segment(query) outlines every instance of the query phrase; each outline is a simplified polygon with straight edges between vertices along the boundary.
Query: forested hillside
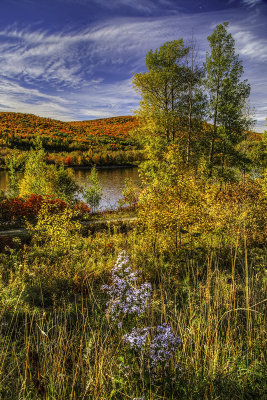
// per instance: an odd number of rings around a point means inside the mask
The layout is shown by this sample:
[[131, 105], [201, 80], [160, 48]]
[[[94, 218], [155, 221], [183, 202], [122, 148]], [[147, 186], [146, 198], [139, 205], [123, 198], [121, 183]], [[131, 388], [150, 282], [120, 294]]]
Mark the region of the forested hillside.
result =
[[6, 159], [9, 155], [16, 154], [16, 150], [20, 150], [19, 158], [23, 159], [24, 153], [34, 146], [37, 137], [41, 138], [44, 149], [49, 153], [48, 157], [48, 161], [53, 162], [62, 162], [67, 165], [116, 164], [125, 164], [140, 160], [141, 156], [137, 142], [128, 133], [137, 126], [137, 120], [135, 117], [125, 116], [88, 121], [64, 122], [52, 119], [39, 117], [31, 114], [0, 112], [0, 136], [1, 158], [1, 165], [4, 166]]

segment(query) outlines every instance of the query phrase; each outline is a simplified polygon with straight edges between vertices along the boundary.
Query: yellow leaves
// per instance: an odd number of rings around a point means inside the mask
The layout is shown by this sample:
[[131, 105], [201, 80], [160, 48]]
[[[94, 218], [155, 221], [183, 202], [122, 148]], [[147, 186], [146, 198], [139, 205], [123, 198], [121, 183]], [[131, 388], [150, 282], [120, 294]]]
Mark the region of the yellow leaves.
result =
[[204, 211], [201, 202], [201, 197], [196, 183], [192, 177], [185, 176], [177, 176], [175, 185], [167, 187], [162, 185], [162, 183], [154, 179], [153, 186], [144, 190], [141, 196], [141, 208], [139, 214], [139, 219], [150, 229], [159, 231], [168, 229], [174, 231], [181, 228], [187, 229], [189, 225], [195, 224], [197, 231], [202, 226], [203, 216]]
[[75, 213], [74, 211], [67, 207], [63, 210], [59, 210], [54, 207], [51, 204], [45, 203], [40, 211], [38, 216], [38, 220], [35, 226], [28, 225], [33, 234], [33, 241], [45, 244], [49, 249], [54, 250], [65, 251], [70, 249], [75, 239], [81, 228], [81, 224], [76, 221], [74, 221]]
[[141, 199], [139, 215], [139, 220], [147, 230], [151, 238], [157, 235], [165, 235], [165, 240], [170, 244], [176, 240], [177, 230], [182, 232], [183, 238], [189, 242], [193, 238], [203, 244], [233, 243], [237, 241], [241, 233], [246, 235], [248, 240], [256, 240], [260, 243], [264, 241], [265, 236], [264, 221], [264, 208], [266, 204], [263, 197], [263, 190], [258, 182], [252, 181], [231, 185], [224, 189], [215, 184], [198, 180], [193, 176], [184, 172], [177, 175], [170, 187], [163, 180], [157, 179], [141, 193]]

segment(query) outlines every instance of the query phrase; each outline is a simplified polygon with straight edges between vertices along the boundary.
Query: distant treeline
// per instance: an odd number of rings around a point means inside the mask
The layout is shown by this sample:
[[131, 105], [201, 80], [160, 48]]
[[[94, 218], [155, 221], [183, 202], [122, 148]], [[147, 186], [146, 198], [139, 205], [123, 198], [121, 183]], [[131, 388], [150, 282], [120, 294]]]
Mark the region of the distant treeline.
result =
[[137, 118], [129, 116], [109, 118], [90, 121], [72, 122], [63, 122], [47, 118], [44, 118], [29, 114], [2, 112], [0, 115], [0, 157], [1, 167], [6, 166], [6, 161], [10, 156], [15, 154], [20, 158], [23, 163], [28, 150], [35, 146], [35, 142], [37, 137], [41, 138], [42, 145], [47, 152], [47, 161], [51, 163], [63, 163], [66, 165], [90, 165], [94, 164], [101, 165], [120, 165], [132, 163], [142, 159], [142, 153], [137, 141], [128, 133], [137, 126]]

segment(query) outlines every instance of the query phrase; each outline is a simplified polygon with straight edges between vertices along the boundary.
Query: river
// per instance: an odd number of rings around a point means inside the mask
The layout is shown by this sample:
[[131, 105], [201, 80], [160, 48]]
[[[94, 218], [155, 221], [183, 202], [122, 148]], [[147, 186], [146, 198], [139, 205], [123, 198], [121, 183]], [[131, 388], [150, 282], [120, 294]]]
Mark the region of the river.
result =
[[[104, 210], [109, 209], [113, 209], [118, 206], [118, 202], [122, 197], [122, 190], [124, 187], [125, 180], [131, 178], [134, 183], [138, 184], [140, 182], [137, 168], [113, 168], [109, 169], [97, 169], [98, 173], [101, 189], [102, 187], [102, 197], [100, 205], [100, 209]], [[86, 185], [87, 182], [86, 179], [90, 173], [90, 169], [82, 169], [80, 170], [74, 170], [75, 180], [80, 185]], [[8, 187], [8, 175], [6, 171], [0, 171], [0, 190], [6, 191]]]

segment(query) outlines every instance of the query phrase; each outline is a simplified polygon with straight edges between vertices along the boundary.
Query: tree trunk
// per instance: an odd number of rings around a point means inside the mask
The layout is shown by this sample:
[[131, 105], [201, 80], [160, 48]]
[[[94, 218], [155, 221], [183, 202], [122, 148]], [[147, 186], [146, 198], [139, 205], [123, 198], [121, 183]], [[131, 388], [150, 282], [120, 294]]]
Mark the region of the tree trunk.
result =
[[190, 85], [189, 94], [189, 105], [188, 124], [188, 129], [187, 144], [187, 148], [186, 161], [188, 168], [190, 164], [191, 141], [192, 121], [192, 92], [191, 87]]
[[218, 105], [219, 91], [220, 87], [219, 80], [219, 76], [217, 82], [216, 94], [216, 98], [214, 114], [213, 127], [213, 131], [211, 140], [210, 145], [209, 159], [210, 165], [210, 175], [209, 173], [210, 177], [212, 174], [214, 163], [214, 149], [215, 141], [217, 134], [217, 121]]

